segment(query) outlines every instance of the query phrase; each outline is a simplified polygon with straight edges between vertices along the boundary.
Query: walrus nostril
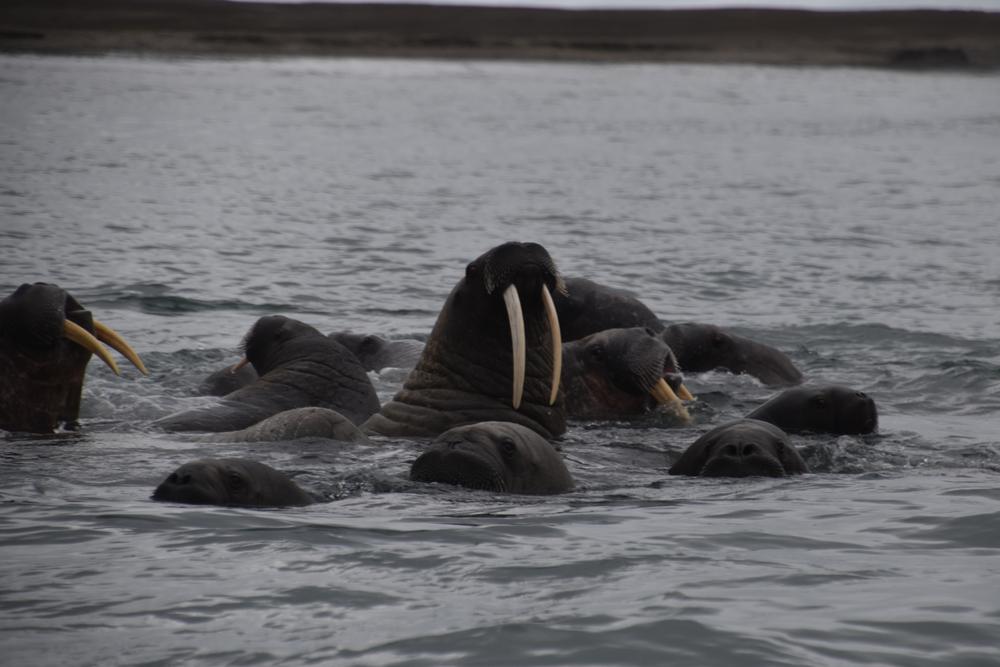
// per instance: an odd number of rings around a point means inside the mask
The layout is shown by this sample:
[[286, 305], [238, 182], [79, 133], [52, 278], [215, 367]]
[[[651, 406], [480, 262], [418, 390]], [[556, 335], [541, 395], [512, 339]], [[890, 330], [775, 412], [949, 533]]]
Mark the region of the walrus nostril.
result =
[[179, 478], [176, 472], [171, 474], [168, 478], [168, 481], [173, 484], [177, 484], [179, 480]]
[[750, 443], [741, 445], [740, 450], [741, 456], [746, 457], [752, 456], [759, 453], [759, 450], [756, 444]]
[[861, 391], [857, 391], [856, 394], [859, 398], [868, 398], [866, 394], [867, 393], [865, 393]]
[[184, 474], [184, 475], [180, 477], [180, 484], [185, 485], [190, 484], [191, 482], [191, 475], [189, 474]]
[[726, 456], [731, 457], [735, 457], [739, 455], [739, 451], [738, 446], [734, 443], [729, 443], [722, 447], [720, 454]]

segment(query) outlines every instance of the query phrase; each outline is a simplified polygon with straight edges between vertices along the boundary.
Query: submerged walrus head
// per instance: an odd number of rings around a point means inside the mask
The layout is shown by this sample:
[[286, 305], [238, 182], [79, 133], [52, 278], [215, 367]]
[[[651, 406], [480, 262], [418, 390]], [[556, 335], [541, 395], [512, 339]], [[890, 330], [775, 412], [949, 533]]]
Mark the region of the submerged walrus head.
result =
[[23, 284], [0, 303], [0, 429], [49, 434], [61, 424], [68, 429], [77, 429], [82, 386], [86, 368], [92, 354], [97, 354], [116, 375], [120, 373], [116, 363], [102, 343], [107, 344], [122, 354], [144, 374], [148, 373], [140, 358], [118, 333], [97, 320], [63, 289], [51, 283]]
[[416, 367], [407, 379], [402, 391], [367, 423], [368, 429], [388, 435], [436, 435], [456, 425], [491, 420], [521, 423], [549, 438], [566, 430], [559, 390], [562, 358], [560, 329], [551, 294], [565, 289], [551, 255], [540, 244], [511, 242], [495, 247], [468, 264], [463, 277], [449, 295]]

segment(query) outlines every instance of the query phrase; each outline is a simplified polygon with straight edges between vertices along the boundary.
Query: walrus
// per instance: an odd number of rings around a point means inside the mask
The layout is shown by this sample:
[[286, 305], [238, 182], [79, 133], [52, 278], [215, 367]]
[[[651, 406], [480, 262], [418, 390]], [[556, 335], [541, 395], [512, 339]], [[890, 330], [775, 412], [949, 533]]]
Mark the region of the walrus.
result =
[[680, 399], [692, 401], [693, 397], [684, 385], [677, 361], [671, 349], [650, 328], [634, 327], [601, 331], [563, 345], [562, 387], [568, 417], [579, 419], [607, 419], [644, 414], [662, 405], [686, 422], [690, 418]]
[[419, 359], [424, 346], [422, 342], [412, 339], [390, 340], [374, 334], [361, 334], [346, 332], [334, 332], [328, 335], [341, 344], [355, 355], [367, 371], [380, 371], [386, 368], [412, 369]]
[[215, 433], [201, 437], [200, 441], [211, 442], [282, 442], [305, 438], [324, 438], [343, 442], [368, 443], [369, 439], [361, 430], [343, 415], [327, 408], [309, 406], [283, 411], [269, 417], [251, 426], [241, 430]]
[[448, 296], [415, 368], [409, 373], [400, 392], [362, 426], [368, 432], [393, 436], [436, 436], [454, 426], [483, 421], [507, 421], [522, 424], [549, 439], [566, 431], [565, 412], [559, 387], [562, 360], [560, 331], [551, 293], [564, 291], [555, 263], [541, 244], [508, 242], [490, 250], [468, 264], [464, 276]]
[[70, 430], [78, 429], [82, 388], [87, 366], [94, 353], [116, 374], [120, 374], [117, 364], [102, 343], [118, 351], [145, 376], [148, 371], [139, 356], [117, 332], [99, 321], [74, 298], [58, 285], [43, 283], [24, 283], [0, 302], [0, 430], [50, 434], [60, 427]]
[[432, 442], [429, 449], [419, 456], [411, 466], [410, 477], [412, 481], [445, 483], [476, 489], [508, 493], [540, 495], [564, 493], [573, 489], [573, 480], [556, 448], [532, 430], [517, 424], [494, 421], [456, 427], [445, 432]]
[[772, 424], [752, 419], [741, 419], [721, 425], [704, 434], [689, 446], [668, 471], [672, 475], [715, 477], [733, 477], [762, 476], [779, 477], [809, 472], [808, 467], [796, 449], [792, 446], [786, 433]]
[[790, 433], [813, 432], [840, 435], [852, 435], [872, 433], [877, 429], [878, 423], [877, 409], [874, 400], [862, 391], [839, 385], [797, 387], [786, 390], [770, 399], [750, 413], [746, 417], [771, 423]]
[[628, 291], [603, 285], [585, 278], [564, 278], [565, 292], [554, 294], [554, 301], [558, 315], [562, 339], [566, 341], [576, 340], [607, 329], [642, 327], [660, 332], [665, 325], [646, 305]]
[[787, 355], [772, 347], [728, 332], [715, 325], [689, 322], [668, 325], [661, 333], [663, 340], [674, 351], [681, 369], [685, 372], [696, 373], [720, 369], [736, 374], [747, 374], [755, 377], [766, 385], [793, 385], [802, 382], [802, 375]]
[[[413, 339], [390, 340], [374, 334], [360, 334], [349, 332], [334, 332], [327, 335], [333, 340], [341, 344], [355, 356], [365, 370], [379, 372], [387, 368], [413, 369], [425, 345], [421, 341]], [[234, 370], [231, 364], [224, 368], [214, 371], [199, 383], [195, 393], [199, 395], [224, 396], [238, 389], [251, 384], [258, 379], [258, 375], [251, 365], [246, 365]]]
[[250, 363], [236, 367], [231, 363], [213, 372], [202, 380], [195, 391], [196, 395], [219, 396], [224, 396], [244, 387], [252, 384], [258, 380], [259, 376]]
[[227, 458], [223, 459], [202, 459], [183, 464], [172, 473], [154, 490], [151, 500], [192, 504], [261, 507], [305, 506], [314, 502], [313, 498], [285, 474], [266, 465], [252, 460]]
[[379, 404], [373, 385], [357, 359], [344, 347], [303, 322], [275, 314], [260, 318], [249, 331], [243, 342], [245, 357], [236, 368], [248, 363], [252, 364], [259, 377], [256, 381], [223, 397], [221, 403], [184, 411], [158, 420], [153, 424], [169, 431], [233, 431], [245, 428], [284, 410], [311, 406], [328, 408], [339, 412], [356, 424], [360, 424], [379, 409]]

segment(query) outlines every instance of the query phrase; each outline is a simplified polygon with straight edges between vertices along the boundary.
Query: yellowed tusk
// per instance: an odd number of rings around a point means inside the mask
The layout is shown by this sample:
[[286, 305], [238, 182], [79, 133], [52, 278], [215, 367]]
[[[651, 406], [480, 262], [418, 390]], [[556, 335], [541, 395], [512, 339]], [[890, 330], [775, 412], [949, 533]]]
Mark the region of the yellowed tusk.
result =
[[234, 374], [237, 372], [249, 363], [250, 363], [248, 357], [243, 357], [238, 363], [233, 365], [229, 370], [229, 373]]
[[549, 325], [552, 344], [552, 364], [553, 368], [549, 401], [549, 405], [553, 405], [557, 397], [561, 379], [562, 359], [561, 332], [557, 313], [554, 302], [547, 287], [543, 283], [542, 288], [542, 298]]
[[148, 371], [141, 359], [129, 344], [115, 331], [106, 325], [96, 320], [92, 320], [97, 339], [103, 342], [116, 350], [132, 363], [142, 374], [148, 376]]
[[120, 375], [119, 368], [105, 347], [91, 334], [83, 328], [70, 320], [64, 320], [63, 325], [63, 334], [65, 338], [79, 345], [90, 352], [97, 355], [105, 364], [109, 366], [116, 375]]
[[690, 416], [686, 408], [664, 379], [660, 378], [659, 382], [649, 391], [660, 405], [667, 405], [682, 419], [686, 421], [690, 421]]
[[503, 296], [507, 310], [512, 340], [513, 370], [513, 380], [512, 403], [515, 410], [519, 408], [522, 399], [525, 377], [526, 357], [525, 329], [522, 309], [518, 292], [514, 285], [510, 285], [504, 292]]
[[695, 400], [695, 398], [686, 387], [685, 385], [681, 384], [678, 389], [677, 394], [680, 399], [686, 401], [690, 401]]

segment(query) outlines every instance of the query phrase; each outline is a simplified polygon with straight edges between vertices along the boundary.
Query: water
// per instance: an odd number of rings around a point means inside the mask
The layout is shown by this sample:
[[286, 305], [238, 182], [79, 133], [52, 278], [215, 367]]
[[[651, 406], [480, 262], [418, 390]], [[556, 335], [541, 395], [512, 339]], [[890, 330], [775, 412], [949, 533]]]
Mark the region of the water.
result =
[[[351, 664], [1000, 665], [1000, 351], [1000, 91], [997, 75], [909, 74], [873, 70], [352, 60], [184, 60], [2, 57], [0, 71], [0, 293], [34, 279], [60, 283], [132, 343], [152, 370], [148, 380], [127, 369], [122, 379], [91, 363], [81, 433], [31, 438], [7, 435], [0, 450], [0, 652], [10, 664]], [[274, 312], [294, 316], [327, 331], [351, 329], [393, 336], [424, 336], [468, 260], [510, 238], [542, 242], [564, 272], [635, 290], [664, 320], [715, 322], [786, 350], [812, 383], [844, 382], [874, 395], [881, 412], [879, 435], [795, 438], [815, 473], [797, 479], [720, 481], [667, 477], [668, 463], [709, 426], [749, 411], [772, 393], [750, 378], [711, 373], [687, 378], [699, 400], [692, 428], [676, 428], [657, 416], [618, 423], [573, 424], [561, 443], [578, 490], [552, 498], [512, 497], [409, 483], [405, 474], [421, 443], [383, 440], [365, 448], [324, 442], [213, 446], [152, 432], [148, 421], [202, 401], [190, 392], [204, 374], [236, 359], [238, 341], [256, 317]], [[246, 456], [297, 474], [298, 482], [331, 501], [305, 508], [259, 511], [157, 504], [147, 497], [177, 464], [203, 456]], [[400, 386], [404, 373], [392, 369], [372, 376], [383, 402]]]

